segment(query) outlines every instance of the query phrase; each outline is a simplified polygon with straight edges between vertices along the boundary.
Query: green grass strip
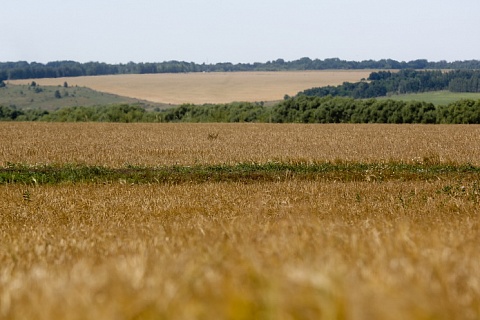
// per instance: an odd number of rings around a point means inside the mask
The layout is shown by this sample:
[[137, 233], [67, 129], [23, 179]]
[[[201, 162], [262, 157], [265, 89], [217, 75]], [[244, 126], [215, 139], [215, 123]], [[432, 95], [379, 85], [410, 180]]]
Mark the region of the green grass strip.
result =
[[130, 183], [181, 183], [190, 182], [199, 183], [211, 181], [223, 182], [234, 181], [243, 182], [266, 181], [284, 181], [290, 179], [302, 179], [345, 182], [352, 181], [387, 181], [396, 180], [400, 181], [449, 179], [454, 178], [473, 181], [480, 180], [480, 167], [471, 165], [436, 164], [378, 163], [333, 163], [329, 162], [319, 163], [293, 163], [270, 162], [266, 163], [243, 163], [232, 165], [161, 166], [157, 167], [128, 166], [121, 168], [111, 168], [99, 166], [77, 165], [38, 165], [8, 164], [0, 169], [0, 184], [9, 184], [13, 183], [34, 184], [83, 183], [87, 182], [94, 183], [119, 182]]

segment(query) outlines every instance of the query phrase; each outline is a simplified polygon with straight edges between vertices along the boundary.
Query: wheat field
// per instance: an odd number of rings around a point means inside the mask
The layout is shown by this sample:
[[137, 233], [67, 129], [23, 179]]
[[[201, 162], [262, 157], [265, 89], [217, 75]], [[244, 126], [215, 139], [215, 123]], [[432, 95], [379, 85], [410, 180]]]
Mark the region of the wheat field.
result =
[[137, 99], [161, 103], [177, 104], [188, 103], [200, 104], [207, 103], [227, 103], [235, 101], [243, 101], [254, 102], [282, 100], [286, 94], [295, 95], [299, 92], [309, 88], [330, 85], [339, 85], [346, 81], [351, 82], [356, 82], [368, 77], [372, 70], [325, 70], [319, 71], [265, 72], [226, 72], [204, 73], [158, 74], [101, 76], [66, 78], [17, 80], [8, 82], [12, 84], [27, 84], [34, 80], [38, 85], [61, 86], [66, 82], [71, 86], [87, 87], [99, 91]]
[[116, 167], [131, 165], [157, 166], [161, 165], [230, 164], [245, 162], [290, 161], [329, 161], [378, 162], [394, 161], [413, 162], [432, 156], [441, 162], [450, 162], [480, 164], [480, 125], [405, 125], [341, 124], [326, 125], [320, 124], [309, 125], [297, 124], [140, 124], [90, 123], [7, 123], [0, 123], [0, 165], [6, 162], [32, 164], [59, 164], [70, 163]]
[[[480, 175], [477, 170], [470, 174], [451, 176], [440, 172], [438, 176], [427, 179], [406, 177], [397, 179], [353, 181], [286, 178], [279, 181], [154, 183], [133, 184], [114, 180], [95, 183], [2, 183], [0, 189], [0, 319], [387, 319], [480, 319]], [[479, 166], [480, 126], [375, 125], [139, 124], [106, 124], [0, 123], [0, 166], [6, 170], [14, 163], [35, 164], [43, 163], [96, 165], [121, 168], [128, 164], [151, 166], [193, 166], [199, 164], [279, 161], [294, 163], [320, 161], [371, 163], [393, 162], [426, 163], [424, 167], [463, 164]]]
[[2, 197], [0, 235], [2, 246], [0, 253], [0, 319], [349, 319], [478, 319], [480, 315], [480, 255], [479, 194], [472, 184], [464, 186], [472, 193], [439, 193], [449, 181], [404, 183], [326, 183], [290, 181], [279, 183], [243, 184], [225, 183], [126, 186], [118, 183], [103, 185], [87, 184], [31, 187], [28, 202], [22, 196], [26, 187], [17, 185], [0, 186]]

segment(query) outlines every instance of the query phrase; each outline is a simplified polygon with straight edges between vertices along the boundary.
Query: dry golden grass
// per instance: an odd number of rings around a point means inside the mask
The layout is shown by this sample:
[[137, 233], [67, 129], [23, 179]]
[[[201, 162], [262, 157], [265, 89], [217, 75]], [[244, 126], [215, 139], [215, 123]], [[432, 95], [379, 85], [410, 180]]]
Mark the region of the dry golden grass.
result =
[[[331, 183], [289, 181], [280, 183], [217, 183], [170, 185], [150, 185], [92, 184], [27, 187], [22, 185], [0, 185], [0, 319], [381, 319], [480, 319], [480, 231], [478, 186], [469, 183], [456, 193], [442, 192], [446, 184], [457, 185], [457, 181], [364, 183]], [[30, 193], [29, 199], [23, 199], [26, 191]]]
[[[63, 85], [66, 80], [71, 87], [76, 85], [100, 91], [143, 100], [147, 100], [155, 102], [176, 104], [189, 103], [201, 104], [206, 103], [226, 103], [234, 101], [271, 101], [282, 100], [285, 94], [292, 95], [309, 88], [330, 85], [339, 85], [346, 81], [355, 82], [367, 77], [373, 70], [326, 70], [328, 71], [276, 72], [242, 72], [208, 73], [159, 74], [137, 75], [124, 75], [85, 77], [45, 79], [34, 79], [39, 85]], [[24, 80], [8, 81], [13, 84], [29, 84], [31, 80]]]
[[[435, 181], [329, 182], [288, 179], [284, 182], [148, 184], [131, 185], [123, 182], [44, 185], [0, 184], [0, 319], [350, 319], [355, 320], [396, 319], [480, 319], [480, 181], [473, 172], [468, 179], [443, 177]], [[177, 124], [104, 124], [0, 123], [0, 166], [9, 162], [26, 164], [71, 163], [123, 167], [126, 163], [150, 166], [179, 164], [183, 165], [301, 160], [306, 161], [357, 161], [362, 162], [397, 161], [435, 163], [450, 162], [480, 164], [480, 126], [361, 125]]]
[[183, 165], [249, 162], [263, 162], [274, 160], [334, 161], [338, 159], [345, 161], [378, 162], [392, 160], [410, 162], [430, 158], [434, 161], [480, 164], [480, 126], [476, 125], [313, 125], [287, 124], [109, 124], [91, 123], [74, 124], [62, 123], [5, 123], [0, 123], [0, 166], [7, 162], [33, 164], [70, 163], [121, 167], [126, 164], [151, 166], [179, 164]]

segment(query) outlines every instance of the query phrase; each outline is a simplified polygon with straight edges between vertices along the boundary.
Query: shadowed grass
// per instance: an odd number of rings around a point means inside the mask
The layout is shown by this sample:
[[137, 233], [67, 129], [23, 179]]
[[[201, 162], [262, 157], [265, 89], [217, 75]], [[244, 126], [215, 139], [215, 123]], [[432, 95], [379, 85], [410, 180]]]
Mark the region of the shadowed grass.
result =
[[153, 167], [127, 165], [122, 168], [111, 168], [100, 166], [94, 166], [70, 164], [62, 165], [28, 165], [7, 163], [7, 165], [0, 168], [0, 183], [47, 184], [88, 182], [103, 183], [118, 181], [129, 183], [177, 183], [192, 182], [196, 183], [211, 182], [228, 182], [283, 181], [291, 179], [298, 179], [347, 182], [352, 181], [403, 181], [452, 179], [459, 179], [471, 181], [480, 179], [480, 167], [467, 164], [459, 165], [455, 164], [405, 163], [396, 162], [380, 163], [345, 162], [337, 163], [328, 162], [314, 163], [306, 163], [268, 162], [266, 163], [241, 163], [234, 165], [205, 165], [183, 166], [178, 165]]

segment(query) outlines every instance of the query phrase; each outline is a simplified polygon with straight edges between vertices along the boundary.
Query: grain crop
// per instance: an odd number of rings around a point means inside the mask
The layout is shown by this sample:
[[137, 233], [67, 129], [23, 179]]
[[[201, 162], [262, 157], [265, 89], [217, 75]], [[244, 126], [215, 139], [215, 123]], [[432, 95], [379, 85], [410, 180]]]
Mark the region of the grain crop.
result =
[[[330, 319], [363, 320], [480, 319], [480, 125], [381, 125], [203, 124], [0, 123], [0, 173], [11, 177], [4, 180], [0, 174], [0, 319]], [[155, 173], [167, 178], [157, 180]], [[15, 180], [25, 174], [26, 180]]]
[[290, 181], [277, 183], [215, 183], [170, 185], [70, 184], [47, 186], [1, 185], [0, 213], [0, 319], [342, 319], [478, 319], [480, 315], [480, 261], [479, 186], [474, 183], [460, 185], [458, 181], [361, 183], [326, 183], [311, 181]]
[[266, 72], [229, 72], [162, 74], [98, 76], [67, 78], [17, 80], [8, 81], [13, 84], [27, 84], [33, 81], [40, 85], [61, 86], [65, 81], [71, 86], [87, 87], [99, 91], [137, 99], [163, 103], [179, 104], [186, 103], [202, 104], [207, 103], [226, 103], [234, 101], [275, 101], [282, 100], [286, 94], [295, 95], [299, 92], [309, 88], [330, 85], [339, 85], [345, 82], [356, 82], [368, 77], [372, 70], [324, 70], [318, 71]]
[[480, 164], [480, 125], [356, 125], [352, 124], [338, 125], [266, 124], [127, 124], [97, 123], [9, 123], [0, 123], [0, 165], [11, 163], [41, 164], [68, 163], [120, 167], [131, 165], [159, 166], [163, 165], [228, 164], [247, 162], [264, 163], [268, 161], [293, 161], [314, 162], [323, 161], [384, 162], [389, 161], [442, 163], [449, 162]]

